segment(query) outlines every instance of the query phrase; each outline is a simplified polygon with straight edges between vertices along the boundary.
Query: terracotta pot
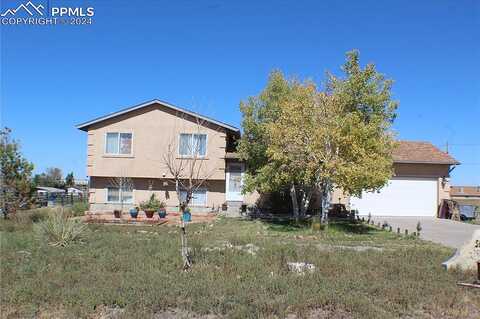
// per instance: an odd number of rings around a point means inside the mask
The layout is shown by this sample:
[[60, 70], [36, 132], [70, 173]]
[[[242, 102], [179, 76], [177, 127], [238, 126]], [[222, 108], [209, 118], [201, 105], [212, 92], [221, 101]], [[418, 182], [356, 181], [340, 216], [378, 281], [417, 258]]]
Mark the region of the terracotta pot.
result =
[[153, 218], [153, 216], [155, 212], [154, 210], [145, 210], [146, 217], [149, 218]]

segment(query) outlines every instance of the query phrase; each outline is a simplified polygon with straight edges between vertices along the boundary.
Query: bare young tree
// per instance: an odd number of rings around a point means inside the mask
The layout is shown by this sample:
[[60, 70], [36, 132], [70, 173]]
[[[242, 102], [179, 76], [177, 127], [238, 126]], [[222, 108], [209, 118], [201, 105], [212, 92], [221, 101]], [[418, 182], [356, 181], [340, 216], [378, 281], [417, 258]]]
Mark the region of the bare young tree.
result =
[[[207, 159], [206, 148], [207, 140], [220, 133], [218, 129], [213, 128], [210, 122], [203, 119], [182, 113], [177, 113], [178, 122], [174, 126], [163, 155], [163, 163], [168, 171], [170, 180], [174, 183], [177, 197], [179, 202], [178, 206], [182, 215], [186, 211], [190, 204], [196, 191], [206, 186], [208, 179], [214, 174], [216, 169], [218, 169], [218, 165], [207, 165], [207, 161], [211, 162], [220, 159], [212, 158]], [[185, 271], [191, 267], [191, 259], [189, 253], [187, 244], [186, 225], [182, 217], [181, 224], [181, 253], [183, 261], [183, 267]]]

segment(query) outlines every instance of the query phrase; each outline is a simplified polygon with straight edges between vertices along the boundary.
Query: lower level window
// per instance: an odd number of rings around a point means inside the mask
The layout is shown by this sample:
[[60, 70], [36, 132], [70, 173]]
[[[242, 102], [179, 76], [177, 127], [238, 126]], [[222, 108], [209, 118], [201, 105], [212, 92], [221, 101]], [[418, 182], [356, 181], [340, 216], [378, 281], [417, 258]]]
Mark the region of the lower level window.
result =
[[121, 189], [117, 187], [108, 187], [107, 190], [107, 202], [118, 203], [122, 202], [125, 203], [129, 204], [133, 203], [133, 190]]
[[[198, 190], [194, 192], [193, 191], [191, 202], [190, 200], [190, 205], [193, 206], [206, 206], [207, 204], [207, 196], [206, 198], [207, 191], [205, 190]], [[186, 200], [187, 192], [181, 189], [180, 194], [180, 199], [182, 202]]]

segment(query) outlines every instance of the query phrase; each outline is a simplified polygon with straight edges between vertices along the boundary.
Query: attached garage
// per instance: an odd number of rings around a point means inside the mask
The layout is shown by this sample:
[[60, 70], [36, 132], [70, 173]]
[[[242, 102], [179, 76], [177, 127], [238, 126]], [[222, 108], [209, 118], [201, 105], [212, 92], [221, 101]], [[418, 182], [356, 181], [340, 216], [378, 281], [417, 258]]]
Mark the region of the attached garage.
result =
[[364, 192], [360, 198], [351, 197], [349, 201], [350, 209], [357, 209], [360, 215], [385, 216], [421, 216], [436, 217], [439, 203], [444, 199], [450, 199], [449, 188], [449, 177], [454, 165], [460, 164], [447, 153], [443, 152], [429, 142], [400, 141], [397, 148], [393, 153], [394, 165], [394, 177], [378, 192]]
[[392, 178], [386, 186], [379, 192], [364, 192], [361, 198], [351, 197], [351, 208], [358, 210], [360, 214], [365, 215], [371, 214], [373, 216], [426, 216], [431, 217], [436, 216], [438, 192], [438, 180], [433, 178]]

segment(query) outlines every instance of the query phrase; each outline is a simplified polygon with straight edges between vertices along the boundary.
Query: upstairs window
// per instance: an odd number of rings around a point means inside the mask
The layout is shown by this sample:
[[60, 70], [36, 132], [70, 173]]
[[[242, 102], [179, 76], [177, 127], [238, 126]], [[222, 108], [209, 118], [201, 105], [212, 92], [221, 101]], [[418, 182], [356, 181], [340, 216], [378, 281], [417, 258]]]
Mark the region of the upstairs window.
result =
[[202, 157], [206, 156], [206, 152], [207, 136], [206, 134], [189, 134], [181, 133], [179, 140], [179, 156], [185, 156], [189, 157], [198, 156]]
[[132, 154], [132, 133], [123, 133], [114, 132], [110, 133], [107, 133], [106, 138], [106, 142], [105, 153], [113, 155], [128, 155]]

